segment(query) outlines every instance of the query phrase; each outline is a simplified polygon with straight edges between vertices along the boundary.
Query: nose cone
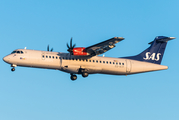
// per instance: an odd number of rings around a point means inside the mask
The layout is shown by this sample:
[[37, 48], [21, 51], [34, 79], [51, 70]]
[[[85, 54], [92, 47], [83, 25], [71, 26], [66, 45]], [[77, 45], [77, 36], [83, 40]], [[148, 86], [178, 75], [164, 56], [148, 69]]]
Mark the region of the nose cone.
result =
[[9, 61], [9, 57], [7, 56], [6, 55], [3, 59], [3, 61], [8, 63]]

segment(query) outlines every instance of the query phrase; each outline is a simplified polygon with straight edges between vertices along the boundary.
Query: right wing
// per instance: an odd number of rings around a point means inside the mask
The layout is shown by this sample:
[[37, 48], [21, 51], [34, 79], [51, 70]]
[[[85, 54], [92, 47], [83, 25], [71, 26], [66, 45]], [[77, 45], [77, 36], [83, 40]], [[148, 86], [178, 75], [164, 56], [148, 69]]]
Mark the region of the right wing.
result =
[[86, 49], [87, 53], [91, 54], [89, 55], [91, 56], [95, 56], [101, 54], [102, 54], [115, 47], [115, 44], [125, 39], [122, 37], [115, 37], [110, 39], [109, 39], [105, 41], [99, 43], [88, 47]]

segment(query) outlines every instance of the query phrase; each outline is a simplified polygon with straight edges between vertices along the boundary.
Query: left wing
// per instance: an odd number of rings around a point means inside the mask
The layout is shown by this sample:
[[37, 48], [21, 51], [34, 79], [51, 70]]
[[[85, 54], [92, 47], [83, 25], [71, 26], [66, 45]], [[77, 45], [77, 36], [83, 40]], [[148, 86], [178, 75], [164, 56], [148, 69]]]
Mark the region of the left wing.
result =
[[115, 47], [115, 44], [125, 39], [122, 37], [115, 37], [110, 39], [109, 39], [105, 41], [99, 43], [88, 47], [87, 46], [86, 50], [88, 54], [89, 52], [90, 56], [94, 56], [97, 55], [102, 54]]

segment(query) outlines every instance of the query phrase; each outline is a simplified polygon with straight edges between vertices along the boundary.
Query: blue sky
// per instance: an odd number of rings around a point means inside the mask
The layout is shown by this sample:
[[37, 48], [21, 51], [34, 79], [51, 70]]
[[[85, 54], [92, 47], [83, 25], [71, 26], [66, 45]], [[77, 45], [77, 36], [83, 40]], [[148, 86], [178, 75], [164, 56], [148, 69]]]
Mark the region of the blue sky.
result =
[[[102, 75], [98, 74], [83, 78], [79, 75], [77, 80], [74, 82], [70, 80], [70, 75], [59, 71], [31, 68], [17, 67], [15, 72], [10, 71], [11, 67], [1, 59], [0, 63], [1, 67], [0, 72], [0, 120], [38, 120], [40, 119], [47, 120], [51, 119], [56, 120], [92, 120], [96, 119], [101, 120], [107, 120], [111, 119], [116, 120], [179, 120], [179, 95], [178, 54], [178, 38], [168, 43], [162, 62], [162, 65], [170, 66], [168, 70], [138, 74], [127, 76], [122, 76]], [[86, 47], [102, 41], [116, 36], [125, 38], [125, 40], [117, 44], [117, 47], [112, 50], [105, 53], [105, 56], [112, 57], [121, 57], [138, 54], [148, 47], [148, 43], [152, 41], [157, 36], [166, 36], [179, 38], [178, 32], [179, 28], [178, 22], [179, 20], [179, 1], [177, 0], [134, 0], [115, 0], [105, 1], [95, 0], [85, 1], [77, 0], [73, 1], [69, 0], [64, 1], [58, 0], [15, 0], [0, 0], [0, 49], [1, 47], [0, 57], [2, 58], [14, 50], [14, 49], [27, 47], [29, 49], [42, 50], [46, 50], [48, 43], [55, 51], [66, 52], [67, 49], [66, 44], [73, 36], [73, 41], [79, 47]]]

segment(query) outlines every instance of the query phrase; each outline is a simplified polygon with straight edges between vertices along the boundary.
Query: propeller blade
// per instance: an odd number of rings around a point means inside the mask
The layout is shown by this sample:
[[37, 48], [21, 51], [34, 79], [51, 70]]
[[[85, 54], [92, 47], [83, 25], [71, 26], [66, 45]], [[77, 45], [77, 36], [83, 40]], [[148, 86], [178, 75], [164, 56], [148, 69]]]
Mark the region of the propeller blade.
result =
[[77, 45], [75, 43], [72, 48], [73, 48]]
[[51, 51], [52, 53], [53, 49], [52, 47], [50, 51]]
[[67, 42], [67, 47], [70, 48], [68, 44]]
[[49, 51], [49, 44], [47, 47], [47, 51]]
[[71, 37], [70, 44], [70, 48], [72, 48], [72, 39]]

